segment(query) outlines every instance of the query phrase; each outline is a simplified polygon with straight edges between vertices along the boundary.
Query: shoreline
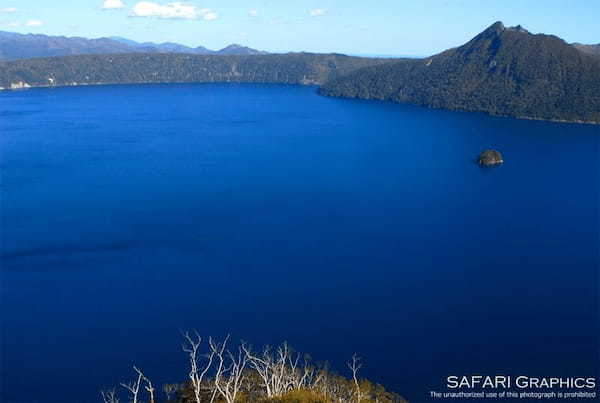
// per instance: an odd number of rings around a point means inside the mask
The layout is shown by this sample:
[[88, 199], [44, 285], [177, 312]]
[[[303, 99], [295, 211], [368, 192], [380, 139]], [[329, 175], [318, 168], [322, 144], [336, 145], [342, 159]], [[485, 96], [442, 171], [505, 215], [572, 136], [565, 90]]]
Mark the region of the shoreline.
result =
[[[178, 81], [172, 82], [135, 82], [131, 83], [113, 82], [91, 83], [80, 83], [37, 85], [31, 85], [24, 82], [12, 83], [10, 88], [0, 86], [0, 92], [21, 91], [32, 89], [67, 88], [70, 87], [103, 86], [120, 85], [148, 85], [191, 84], [269, 84], [311, 86], [316, 86], [320, 88], [323, 84], [316, 82], [286, 83], [260, 82], [232, 81], [204, 81], [198, 82]], [[318, 91], [319, 95], [331, 98], [348, 99], [371, 101], [388, 102], [396, 104], [400, 104], [416, 106], [431, 109], [443, 110], [456, 112], [477, 113], [482, 113], [489, 116], [548, 122], [572, 124], [600, 125], [600, 121], [571, 120], [561, 119], [553, 119], [525, 116], [494, 114], [489, 112], [478, 110], [463, 110], [446, 108], [434, 107], [407, 102], [397, 102], [392, 100], [354, 97], [332, 96], [324, 94]]]

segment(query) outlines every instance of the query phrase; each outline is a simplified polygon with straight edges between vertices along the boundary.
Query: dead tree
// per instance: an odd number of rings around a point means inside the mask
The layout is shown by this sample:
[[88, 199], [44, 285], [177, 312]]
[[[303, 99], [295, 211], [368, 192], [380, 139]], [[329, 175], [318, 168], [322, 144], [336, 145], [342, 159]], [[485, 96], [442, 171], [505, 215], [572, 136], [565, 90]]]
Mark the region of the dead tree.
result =
[[133, 403], [138, 403], [138, 397], [139, 391], [143, 377], [143, 376], [142, 372], [137, 369], [137, 367], [133, 366], [134, 370], [138, 373], [138, 376], [136, 381], [131, 381], [126, 384], [121, 382], [121, 386], [128, 390], [129, 391], [131, 395], [131, 399]]
[[176, 394], [177, 393], [179, 389], [179, 385], [175, 384], [167, 384], [163, 385], [163, 391], [165, 394], [167, 398], [167, 402], [171, 400], [171, 396]]
[[[187, 332], [183, 334], [185, 342], [182, 346], [183, 351], [189, 354], [190, 368], [189, 376], [192, 386], [196, 403], [201, 403], [202, 382], [207, 373], [210, 369], [212, 365], [214, 357], [214, 352], [212, 348], [206, 356], [206, 362], [201, 369], [199, 365], [199, 350], [202, 340], [202, 339], [196, 331], [193, 336]], [[209, 339], [209, 346], [213, 345], [212, 339]], [[213, 393], [213, 398], [211, 401], [215, 398]]]
[[295, 360], [293, 360], [293, 351], [285, 341], [281, 346], [277, 348], [277, 354], [275, 370], [276, 370], [276, 381], [278, 393], [279, 397], [292, 389], [294, 378], [296, 375], [298, 361], [299, 357]]
[[249, 363], [250, 367], [254, 369], [261, 379], [264, 385], [267, 397], [270, 398], [277, 396], [274, 387], [274, 374], [275, 360], [270, 347], [269, 346], [265, 346], [261, 355], [254, 354], [249, 346], [242, 345], [242, 347]]
[[359, 403], [362, 397], [357, 375], [361, 367], [362, 367], [361, 358], [354, 354], [353, 353], [352, 360], [347, 363], [348, 367], [352, 372], [352, 378], [354, 382], [356, 390], [356, 395], [357, 403]]
[[284, 343], [274, 351], [268, 346], [264, 348], [261, 354], [256, 354], [252, 352], [250, 348], [244, 345], [242, 347], [245, 353], [250, 367], [254, 369], [262, 380], [268, 398], [279, 397], [291, 390], [306, 387], [308, 382], [314, 375], [309, 366], [305, 363], [304, 367], [299, 367], [300, 354], [295, 356], [288, 344]]
[[142, 372], [138, 370], [138, 369], [134, 367], [142, 376], [143, 380], [145, 383], [144, 387], [145, 389], [148, 393], [150, 398], [150, 403], [155, 403], [155, 399], [154, 395], [155, 389], [152, 384], [149, 378], [142, 374]]
[[314, 389], [316, 384], [319, 380], [319, 374], [315, 367], [311, 365], [309, 356], [305, 354], [302, 364], [299, 365], [301, 354], [297, 353], [294, 360], [289, 360], [291, 368], [290, 386], [292, 390], [305, 389]]
[[113, 389], [102, 391], [100, 392], [104, 403], [119, 403], [119, 399], [114, 388]]
[[314, 379], [310, 388], [311, 389], [318, 392], [327, 398], [330, 396], [330, 393], [328, 385], [329, 381], [329, 374], [328, 370], [326, 366], [320, 368], [315, 368]]
[[214, 383], [216, 389], [223, 398], [229, 403], [234, 403], [238, 394], [244, 383], [244, 372], [247, 365], [248, 359], [244, 349], [244, 343], [238, 348], [237, 355], [228, 350], [226, 352], [226, 345], [229, 339], [228, 335], [222, 344], [215, 342], [211, 343], [211, 349], [218, 360], [217, 370], [215, 374]]

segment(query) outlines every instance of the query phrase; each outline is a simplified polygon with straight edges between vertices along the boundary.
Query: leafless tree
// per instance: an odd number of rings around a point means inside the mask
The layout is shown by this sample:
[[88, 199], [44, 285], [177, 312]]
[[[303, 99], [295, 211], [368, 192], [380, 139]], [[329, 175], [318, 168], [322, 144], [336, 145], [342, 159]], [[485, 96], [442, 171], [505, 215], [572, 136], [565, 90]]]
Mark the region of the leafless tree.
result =
[[319, 393], [323, 395], [327, 398], [331, 396], [331, 392], [329, 389], [329, 380], [330, 376], [326, 363], [323, 367], [316, 370], [315, 381], [314, 379], [313, 385], [311, 389], [315, 390]]
[[148, 378], [144, 375], [136, 368], [136, 371], [138, 371], [138, 373], [142, 375], [143, 380], [145, 383], [144, 387], [149, 394], [150, 399], [150, 403], [155, 403], [155, 399], [154, 395], [155, 389], [152, 384], [149, 378]]
[[[312, 390], [322, 395], [329, 401], [343, 403], [354, 402], [359, 403], [367, 397], [375, 397], [377, 401], [390, 402], [394, 395], [386, 392], [382, 387], [380, 391], [367, 381], [359, 379], [359, 372], [363, 365], [361, 358], [354, 354], [347, 364], [353, 375], [350, 379], [330, 371], [327, 365], [313, 365], [309, 356], [294, 352], [286, 342], [274, 349], [268, 346], [256, 354], [244, 341], [232, 349], [229, 334], [221, 343], [211, 338], [208, 339], [208, 351], [201, 355], [202, 339], [198, 333], [183, 333], [184, 342], [181, 349], [189, 355], [190, 368], [189, 377], [191, 383], [184, 385], [164, 385], [163, 389], [169, 402], [178, 390], [193, 391], [195, 403], [223, 401], [230, 403], [234, 403], [242, 391], [248, 392], [250, 397], [263, 398], [278, 398], [293, 390]], [[156, 403], [156, 391], [151, 381], [134, 365], [137, 376], [135, 381], [120, 384], [130, 393], [129, 402], [141, 403], [143, 389], [149, 393], [149, 403]], [[104, 403], [119, 403], [119, 399], [114, 389], [100, 392]]]
[[301, 354], [297, 353], [292, 367], [291, 376], [291, 389], [314, 389], [320, 380], [319, 372], [315, 366], [310, 363], [310, 356], [304, 354], [303, 362], [299, 365]]
[[244, 349], [245, 344], [243, 343], [239, 346], [236, 355], [229, 350], [225, 349], [230, 336], [227, 336], [223, 343], [211, 342], [211, 350], [217, 358], [218, 362], [214, 380], [214, 384], [216, 389], [223, 398], [229, 403], [234, 403], [237, 396], [244, 383], [244, 372], [247, 365], [248, 359]]
[[[199, 351], [202, 341], [200, 335], [196, 332], [192, 335], [188, 332], [183, 334], [185, 342], [182, 346], [183, 351], [189, 354], [190, 368], [189, 377], [191, 381], [194, 393], [196, 403], [201, 403], [202, 382], [207, 373], [210, 369], [212, 365], [215, 353], [211, 348], [210, 351], [206, 356], [206, 362], [201, 369], [199, 365]], [[213, 340], [209, 338], [209, 347], [213, 344]]]
[[141, 384], [143, 377], [144, 377], [142, 373], [138, 368], [134, 366], [134, 370], [138, 373], [138, 376], [136, 381], [131, 381], [126, 384], [127, 383], [121, 383], [121, 386], [128, 390], [130, 392], [132, 401], [134, 403], [138, 403], [138, 396]]
[[104, 403], [119, 403], [119, 399], [114, 388], [113, 389], [102, 391], [100, 392]]
[[354, 382], [356, 389], [356, 398], [358, 403], [359, 403], [362, 397], [357, 375], [361, 367], [362, 367], [361, 358], [356, 355], [356, 353], [352, 355], [352, 360], [347, 363], [348, 367], [352, 372], [352, 378]]
[[165, 394], [167, 398], [167, 402], [171, 400], [171, 396], [176, 394], [177, 393], [179, 389], [179, 385], [175, 384], [167, 384], [163, 385], [163, 391]]
[[247, 346], [242, 346], [248, 360], [250, 367], [254, 369], [262, 380], [266, 393], [269, 398], [281, 396], [291, 390], [305, 388], [309, 389], [314, 387], [318, 374], [314, 367], [310, 365], [308, 355], [301, 364], [301, 354], [295, 354], [286, 342], [285, 342], [274, 351], [267, 345], [260, 354], [256, 354]]
[[277, 396], [277, 386], [275, 380], [275, 359], [270, 346], [265, 346], [261, 355], [254, 354], [249, 346], [243, 345], [242, 348], [247, 357], [250, 367], [256, 371], [264, 384], [267, 397], [271, 398]]

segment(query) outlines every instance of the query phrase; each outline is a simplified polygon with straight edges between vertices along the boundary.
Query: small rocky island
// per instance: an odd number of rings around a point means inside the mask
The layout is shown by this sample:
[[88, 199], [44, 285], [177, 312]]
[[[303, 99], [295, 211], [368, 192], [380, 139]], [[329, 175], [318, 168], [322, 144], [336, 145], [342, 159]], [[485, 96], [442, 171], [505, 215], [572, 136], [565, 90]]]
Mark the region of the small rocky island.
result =
[[478, 164], [485, 166], [494, 166], [499, 165], [503, 163], [503, 156], [498, 150], [488, 149], [483, 151], [480, 155], [478, 159]]

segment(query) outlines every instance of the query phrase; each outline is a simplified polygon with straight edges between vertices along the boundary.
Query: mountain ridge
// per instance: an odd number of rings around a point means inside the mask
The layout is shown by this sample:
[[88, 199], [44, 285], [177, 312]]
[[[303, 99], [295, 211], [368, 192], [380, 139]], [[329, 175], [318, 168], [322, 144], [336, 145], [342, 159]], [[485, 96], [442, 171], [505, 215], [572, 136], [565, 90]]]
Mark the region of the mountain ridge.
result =
[[521, 26], [506, 27], [500, 22], [496, 22], [463, 45], [424, 59], [367, 67], [329, 81], [319, 91], [324, 95], [351, 98], [376, 99], [452, 110], [485, 112], [494, 115], [536, 119], [592, 123], [600, 123], [600, 58], [584, 53], [554, 35], [532, 34]]
[[22, 34], [0, 30], [0, 60], [10, 61], [34, 58], [70, 56], [71, 55], [101, 54], [138, 53], [182, 53], [203, 55], [208, 54], [218, 55], [223, 54], [266, 54], [266, 52], [235, 44], [231, 44], [219, 50], [213, 50], [200, 46], [194, 48], [172, 42], [158, 43], [146, 42], [142, 43], [120, 37], [106, 37], [90, 39], [81, 37], [55, 36], [40, 34]]
[[600, 56], [600, 43], [598, 44], [588, 44], [574, 43], [571, 45], [575, 47], [579, 50], [583, 52], [595, 55]]

